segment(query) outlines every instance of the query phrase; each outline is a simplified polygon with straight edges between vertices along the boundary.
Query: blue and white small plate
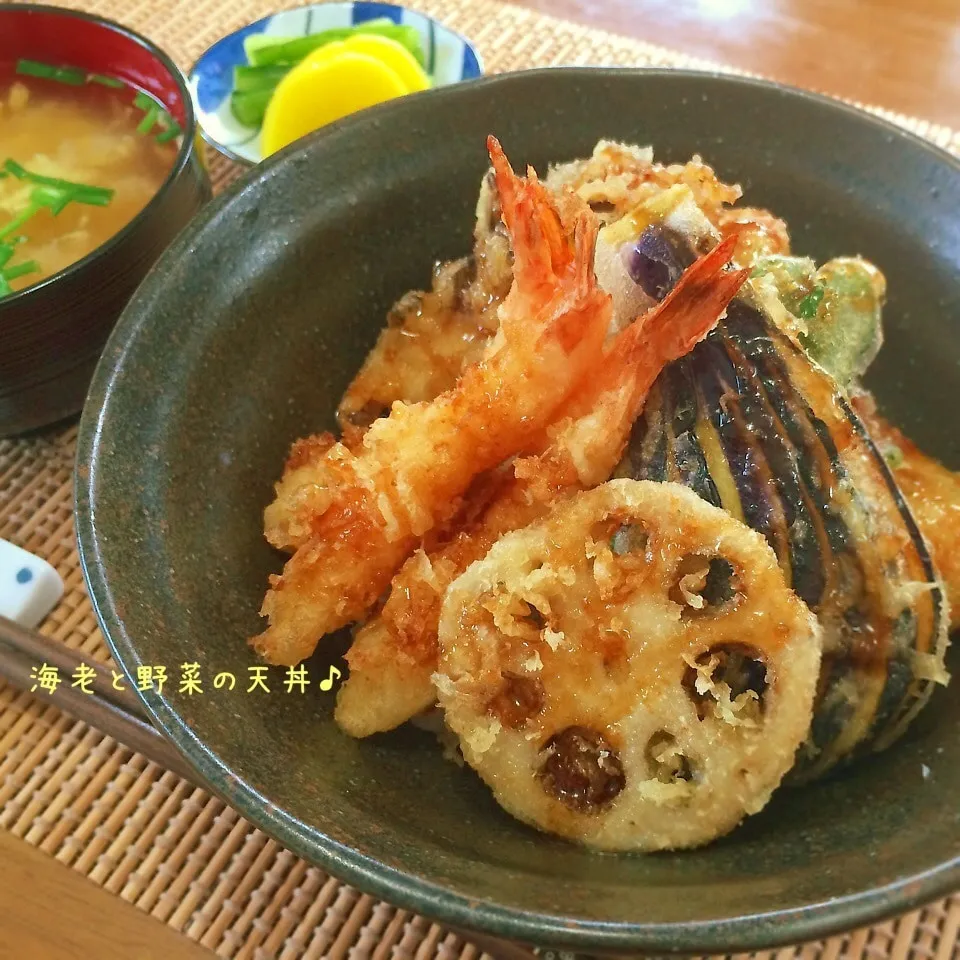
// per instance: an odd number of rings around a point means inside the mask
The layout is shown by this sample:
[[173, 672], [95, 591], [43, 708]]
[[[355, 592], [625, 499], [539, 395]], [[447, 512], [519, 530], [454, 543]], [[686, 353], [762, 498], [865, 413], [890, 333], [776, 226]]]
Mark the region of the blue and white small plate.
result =
[[481, 61], [475, 49], [467, 39], [426, 15], [393, 4], [359, 0], [355, 2], [334, 2], [313, 4], [266, 17], [240, 29], [216, 42], [201, 56], [189, 73], [188, 82], [194, 101], [199, 127], [205, 140], [232, 160], [256, 164], [263, 159], [259, 130], [242, 124], [231, 114], [230, 102], [234, 67], [247, 63], [242, 41], [249, 35], [260, 33], [267, 35], [295, 37], [304, 36], [331, 28], [349, 26], [380, 18], [387, 18], [396, 23], [413, 26], [420, 34], [426, 58], [426, 68], [435, 88], [479, 77], [482, 73]]

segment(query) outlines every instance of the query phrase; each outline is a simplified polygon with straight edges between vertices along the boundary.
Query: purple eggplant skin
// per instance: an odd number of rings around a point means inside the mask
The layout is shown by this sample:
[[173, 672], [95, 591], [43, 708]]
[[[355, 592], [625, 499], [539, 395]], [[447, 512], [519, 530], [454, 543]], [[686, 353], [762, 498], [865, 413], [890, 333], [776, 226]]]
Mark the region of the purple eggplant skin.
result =
[[[929, 698], [948, 641], [944, 594], [925, 542], [885, 462], [836, 383], [758, 309], [744, 300], [735, 300], [716, 329], [687, 356], [668, 367], [656, 381], [615, 475], [683, 482], [707, 501], [720, 505], [762, 534], [777, 554], [788, 583], [815, 612], [824, 628], [826, 646], [809, 739], [799, 752], [793, 781], [815, 779], [860, 753], [885, 747], [900, 735]], [[648, 293], [664, 296], [691, 258], [676, 237], [648, 229], [624, 255], [630, 270]]]
[[635, 243], [625, 245], [621, 255], [630, 278], [650, 296], [657, 300], [662, 300], [677, 282], [689, 261], [684, 242], [673, 233], [656, 223], [646, 228]]

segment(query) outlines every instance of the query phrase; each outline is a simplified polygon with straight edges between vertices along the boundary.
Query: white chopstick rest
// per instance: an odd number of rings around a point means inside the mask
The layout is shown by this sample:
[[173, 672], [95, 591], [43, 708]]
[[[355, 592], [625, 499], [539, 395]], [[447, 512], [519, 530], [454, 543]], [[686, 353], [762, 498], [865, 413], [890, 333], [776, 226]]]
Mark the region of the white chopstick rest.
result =
[[63, 594], [64, 586], [59, 574], [49, 563], [8, 541], [0, 539], [0, 614], [27, 628], [34, 628], [53, 609]]

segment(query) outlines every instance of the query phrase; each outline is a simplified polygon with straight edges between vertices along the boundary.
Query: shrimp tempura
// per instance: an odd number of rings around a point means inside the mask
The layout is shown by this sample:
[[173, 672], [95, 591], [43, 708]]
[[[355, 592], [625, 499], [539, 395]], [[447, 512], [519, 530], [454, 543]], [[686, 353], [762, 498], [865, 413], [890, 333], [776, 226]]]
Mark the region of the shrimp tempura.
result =
[[391, 729], [430, 706], [436, 697], [431, 678], [437, 666], [437, 637], [439, 614], [446, 588], [473, 562], [483, 557], [500, 536], [542, 518], [557, 501], [607, 480], [620, 460], [633, 422], [640, 413], [649, 390], [665, 365], [689, 352], [712, 329], [743, 282], [748, 271], [722, 272], [734, 253], [736, 238], [729, 238], [686, 271], [669, 297], [619, 334], [602, 361], [596, 379], [572, 396], [553, 432], [552, 442], [538, 455], [516, 460], [512, 472], [478, 521], [461, 530], [449, 543], [429, 554], [420, 549], [409, 558], [393, 580], [390, 594], [381, 612], [358, 630], [347, 656], [352, 672], [339, 692], [335, 717], [342, 728], [356, 737]]
[[[322, 636], [361, 617], [377, 599], [423, 535], [451, 517], [475, 476], [529, 447], [600, 358], [611, 315], [610, 297], [599, 289], [592, 265], [598, 223], [585, 207], [577, 215], [572, 246], [553, 201], [531, 171], [526, 179], [515, 176], [495, 138], [487, 139], [505, 223], [514, 253], [514, 283], [500, 310], [500, 328], [481, 362], [465, 370], [455, 388], [426, 403], [394, 404], [389, 416], [373, 423], [356, 449], [320, 442], [308, 495], [288, 516], [296, 518], [295, 554], [286, 563], [282, 576], [273, 576], [261, 612], [271, 620], [267, 630], [252, 640], [254, 647], [271, 663], [294, 664], [309, 656]], [[311, 471], [303, 466], [298, 483]]]

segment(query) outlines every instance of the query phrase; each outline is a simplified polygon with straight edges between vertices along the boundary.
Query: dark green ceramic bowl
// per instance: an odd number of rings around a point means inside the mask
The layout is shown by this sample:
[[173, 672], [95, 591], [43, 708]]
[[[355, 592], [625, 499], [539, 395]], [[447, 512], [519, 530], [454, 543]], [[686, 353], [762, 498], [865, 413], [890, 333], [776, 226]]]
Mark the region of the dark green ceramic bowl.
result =
[[[926, 448], [960, 468], [954, 408], [960, 385], [960, 167], [956, 160], [897, 128], [831, 101], [754, 81], [680, 72], [558, 69], [492, 78], [400, 101], [336, 125], [270, 160], [205, 210], [159, 262], [119, 321], [95, 378], [81, 426], [77, 512], [83, 565], [102, 626], [117, 659], [131, 675], [139, 664], [200, 663], [205, 693], [143, 695], [156, 721], [219, 795], [290, 849], [364, 890], [451, 924], [509, 938], [594, 952], [732, 952], [814, 938], [901, 911], [960, 888], [960, 697], [941, 691], [901, 744], [825, 783], [779, 793], [766, 811], [720, 842], [700, 851], [654, 856], [600, 856], [538, 834], [503, 814], [474, 775], [444, 760], [431, 737], [412, 729], [358, 743], [332, 723], [333, 696], [316, 687], [343, 648], [329, 643], [310, 665], [314, 689], [307, 695], [281, 692], [282, 671], [271, 671], [272, 694], [241, 693], [252, 658], [243, 640], [259, 629], [258, 609], [268, 573], [281, 565], [261, 537], [261, 513], [292, 439], [333, 425], [334, 405], [376, 337], [389, 304], [408, 288], [427, 285], [432, 262], [467, 252], [486, 133], [496, 132], [515, 164], [564, 160], [586, 154], [599, 137], [655, 144], [661, 158], [682, 160], [699, 151], [754, 201], [788, 218], [798, 250], [824, 258], [858, 251], [878, 263], [889, 278], [888, 339], [871, 379], [886, 409]], [[239, 676], [238, 690], [212, 690], [211, 677], [222, 670]]]

